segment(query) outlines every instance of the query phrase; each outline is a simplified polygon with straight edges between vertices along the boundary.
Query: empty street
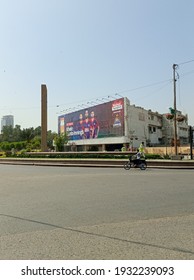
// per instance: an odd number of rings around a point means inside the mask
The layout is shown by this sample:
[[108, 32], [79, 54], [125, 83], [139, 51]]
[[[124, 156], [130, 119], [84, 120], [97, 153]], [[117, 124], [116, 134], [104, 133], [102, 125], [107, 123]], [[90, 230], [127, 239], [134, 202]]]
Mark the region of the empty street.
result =
[[0, 259], [49, 259], [132, 259], [194, 259], [194, 187], [193, 180], [194, 176], [192, 170], [171, 170], [149, 169], [145, 171], [134, 169], [127, 171], [121, 168], [87, 168], [24, 166], [0, 165]]

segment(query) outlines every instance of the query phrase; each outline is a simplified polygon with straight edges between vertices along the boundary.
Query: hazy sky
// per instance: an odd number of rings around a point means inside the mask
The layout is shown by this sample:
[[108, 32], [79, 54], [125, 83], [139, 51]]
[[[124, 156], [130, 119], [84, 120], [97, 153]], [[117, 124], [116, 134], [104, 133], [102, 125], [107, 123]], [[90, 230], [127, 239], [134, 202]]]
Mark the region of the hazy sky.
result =
[[0, 119], [3, 115], [14, 114], [15, 124], [19, 124], [23, 128], [40, 126], [40, 114], [41, 84], [46, 84], [48, 89], [48, 128], [57, 132], [57, 118], [66, 108], [76, 108], [91, 101], [105, 100], [117, 97], [116, 93], [128, 97], [132, 104], [163, 113], [167, 112], [169, 107], [173, 107], [173, 73], [172, 64], [179, 64], [178, 70], [179, 78], [177, 82], [177, 108], [189, 116], [189, 124], [194, 125], [194, 38], [193, 34], [194, 22], [194, 0], [67, 0], [0, 0]]

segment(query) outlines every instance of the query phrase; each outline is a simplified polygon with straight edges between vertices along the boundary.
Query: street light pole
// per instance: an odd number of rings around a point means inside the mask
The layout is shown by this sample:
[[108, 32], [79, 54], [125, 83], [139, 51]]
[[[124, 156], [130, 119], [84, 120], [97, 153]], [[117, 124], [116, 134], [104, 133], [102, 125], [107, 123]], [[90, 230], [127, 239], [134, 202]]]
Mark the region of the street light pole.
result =
[[190, 149], [190, 158], [192, 161], [193, 157], [193, 130], [191, 126], [189, 128], [189, 135]]
[[178, 66], [177, 64], [173, 64], [173, 77], [174, 93], [174, 139], [175, 155], [179, 154], [178, 153], [177, 148], [177, 126], [176, 111], [177, 111], [176, 104], [176, 80], [177, 82], [176, 77], [176, 69]]

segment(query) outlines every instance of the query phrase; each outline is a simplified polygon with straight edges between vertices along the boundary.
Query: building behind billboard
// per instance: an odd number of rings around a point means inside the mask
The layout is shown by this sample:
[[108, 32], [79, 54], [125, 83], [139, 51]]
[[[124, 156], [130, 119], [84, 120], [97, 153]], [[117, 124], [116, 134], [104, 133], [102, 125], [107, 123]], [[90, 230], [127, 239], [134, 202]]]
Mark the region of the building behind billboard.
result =
[[[80, 151], [97, 150], [101, 151], [105, 150], [110, 151], [119, 150], [124, 146], [131, 149], [139, 147], [140, 143], [144, 142], [145, 145], [150, 146], [168, 145], [171, 141], [173, 137], [172, 129], [173, 132], [173, 122], [167, 120], [165, 114], [159, 114], [158, 112], [154, 112], [135, 105], [130, 105], [129, 99], [125, 97], [83, 109], [74, 112], [59, 116], [58, 119], [58, 130], [59, 134], [66, 133], [68, 137], [68, 145], [65, 147], [75, 151]], [[182, 122], [178, 124], [178, 129], [180, 141], [185, 144], [188, 142], [188, 125], [187, 118]]]

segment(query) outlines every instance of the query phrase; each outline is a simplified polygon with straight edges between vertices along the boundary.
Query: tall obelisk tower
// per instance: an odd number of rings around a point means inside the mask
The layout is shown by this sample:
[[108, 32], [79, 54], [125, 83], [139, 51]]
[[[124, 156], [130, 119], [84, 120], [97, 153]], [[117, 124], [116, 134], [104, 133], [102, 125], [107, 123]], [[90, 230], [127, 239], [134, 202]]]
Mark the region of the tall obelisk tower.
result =
[[41, 151], [43, 152], [47, 151], [47, 89], [46, 85], [42, 84], [41, 87]]

